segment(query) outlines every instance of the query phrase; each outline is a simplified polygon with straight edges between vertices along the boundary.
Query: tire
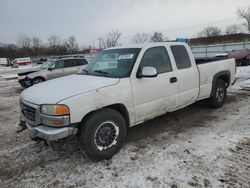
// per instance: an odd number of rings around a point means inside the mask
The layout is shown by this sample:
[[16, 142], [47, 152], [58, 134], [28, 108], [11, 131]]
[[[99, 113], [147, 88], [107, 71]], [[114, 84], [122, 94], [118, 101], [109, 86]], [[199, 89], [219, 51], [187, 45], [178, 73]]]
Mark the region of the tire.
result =
[[34, 78], [32, 81], [32, 85], [35, 85], [41, 83], [45, 81], [45, 79], [38, 77], [39, 78]]
[[127, 129], [125, 120], [121, 114], [113, 109], [105, 108], [89, 115], [80, 125], [77, 136], [78, 138], [78, 143], [81, 151], [83, 152], [85, 151], [88, 157], [95, 161], [99, 161], [105, 159], [109, 159], [117, 153], [118, 153], [121, 148], [125, 142]]
[[215, 84], [214, 90], [210, 99], [209, 100], [209, 105], [213, 108], [218, 108], [222, 107], [224, 103], [226, 98], [227, 90], [226, 84], [223, 80], [219, 79], [218, 79]]

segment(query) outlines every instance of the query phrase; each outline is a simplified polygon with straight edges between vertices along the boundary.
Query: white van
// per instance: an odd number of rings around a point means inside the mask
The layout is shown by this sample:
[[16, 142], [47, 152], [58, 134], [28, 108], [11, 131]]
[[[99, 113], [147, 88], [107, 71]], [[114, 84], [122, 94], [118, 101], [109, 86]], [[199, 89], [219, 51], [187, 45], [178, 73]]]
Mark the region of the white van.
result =
[[0, 66], [10, 66], [10, 60], [7, 58], [0, 58]]
[[23, 65], [27, 65], [32, 63], [30, 57], [26, 57], [22, 58], [17, 58], [14, 60], [14, 64]]

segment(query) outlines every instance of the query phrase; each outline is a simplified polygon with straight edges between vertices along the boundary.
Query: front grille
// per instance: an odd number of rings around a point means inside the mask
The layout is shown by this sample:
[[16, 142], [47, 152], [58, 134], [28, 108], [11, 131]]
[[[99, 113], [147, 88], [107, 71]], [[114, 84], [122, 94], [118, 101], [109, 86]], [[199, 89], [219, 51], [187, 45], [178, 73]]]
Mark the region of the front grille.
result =
[[22, 101], [21, 103], [21, 109], [24, 116], [28, 119], [32, 121], [35, 121], [36, 111], [36, 109], [23, 103]]

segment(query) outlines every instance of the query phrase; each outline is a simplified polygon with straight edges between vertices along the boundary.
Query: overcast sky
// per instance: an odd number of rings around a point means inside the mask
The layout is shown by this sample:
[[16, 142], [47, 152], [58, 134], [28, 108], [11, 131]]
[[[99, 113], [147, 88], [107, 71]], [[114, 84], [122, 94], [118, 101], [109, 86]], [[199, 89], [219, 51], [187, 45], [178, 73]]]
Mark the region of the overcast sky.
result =
[[250, 5], [250, 0], [0, 0], [0, 43], [15, 43], [19, 34], [24, 34], [28, 36], [38, 36], [45, 41], [50, 35], [55, 34], [63, 38], [74, 35], [80, 44], [85, 45], [98, 45], [98, 38], [113, 29], [118, 29], [122, 34], [121, 43], [125, 44], [130, 42], [134, 34], [138, 32], [151, 33], [155, 31], [161, 32], [170, 39], [174, 39], [178, 37], [192, 37], [203, 28], [209, 25], [217, 26], [223, 28], [227, 25], [241, 22], [236, 15], [236, 11], [238, 7], [245, 7]]

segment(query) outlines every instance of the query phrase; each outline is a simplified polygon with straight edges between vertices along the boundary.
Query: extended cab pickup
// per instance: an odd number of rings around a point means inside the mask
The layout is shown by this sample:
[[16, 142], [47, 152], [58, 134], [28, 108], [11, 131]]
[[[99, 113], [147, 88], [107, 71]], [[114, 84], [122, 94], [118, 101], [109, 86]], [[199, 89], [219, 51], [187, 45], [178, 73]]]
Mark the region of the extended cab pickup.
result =
[[230, 59], [205, 63], [197, 65], [188, 44], [173, 42], [169, 43], [154, 43], [111, 48], [103, 51], [96, 56], [89, 65], [78, 74], [56, 79], [43, 83], [38, 84], [22, 92], [20, 99], [21, 113], [21, 120], [26, 121], [26, 125], [31, 133], [32, 138], [38, 137], [50, 141], [57, 140], [68, 136], [75, 133], [78, 139], [80, 148], [85, 150], [86, 154], [91, 158], [95, 160], [108, 159], [118, 152], [125, 141], [127, 128], [163, 114], [177, 110], [193, 103], [199, 100], [208, 99], [209, 104], [214, 108], [218, 108], [222, 106], [225, 100], [227, 88], [235, 82], [235, 74], [236, 68], [234, 59]]

